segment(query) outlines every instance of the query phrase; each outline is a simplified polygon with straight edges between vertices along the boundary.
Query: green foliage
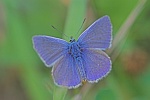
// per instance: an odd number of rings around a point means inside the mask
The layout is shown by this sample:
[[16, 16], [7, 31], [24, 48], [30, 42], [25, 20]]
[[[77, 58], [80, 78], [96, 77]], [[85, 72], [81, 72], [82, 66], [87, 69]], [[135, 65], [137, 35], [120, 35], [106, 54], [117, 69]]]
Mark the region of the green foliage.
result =
[[[150, 39], [149, 31], [150, 21], [149, 17], [150, 1], [142, 0], [98, 0], [70, 0], [70, 2], [66, 0], [2, 0], [0, 2], [0, 6], [2, 5], [3, 10], [0, 14], [5, 15], [1, 19], [3, 23], [1, 25], [6, 28], [0, 28], [0, 49], [0, 82], [3, 83], [2, 81], [7, 79], [7, 76], [11, 79], [15, 74], [21, 85], [21, 88], [18, 87], [19, 83], [17, 85], [13, 85], [13, 81], [4, 81], [4, 85], [0, 84], [1, 87], [7, 87], [6, 83], [10, 83], [12, 88], [5, 88], [9, 91], [13, 92], [17, 95], [15, 100], [19, 100], [19, 95], [23, 96], [22, 100], [79, 100], [149, 100], [150, 96], [150, 85], [150, 62], [149, 64], [150, 52], [149, 54], [150, 47], [149, 45]], [[113, 39], [118, 41], [118, 45], [111, 45], [116, 48], [114, 48], [113, 52], [109, 52], [112, 60], [113, 60], [113, 67], [111, 73], [104, 79], [100, 81], [96, 84], [86, 84], [76, 89], [70, 90], [56, 86], [53, 81], [51, 74], [51, 68], [46, 68], [33, 49], [32, 44], [32, 35], [48, 35], [57, 37], [62, 38], [68, 41], [72, 35], [76, 40], [79, 35], [77, 32], [81, 26], [84, 19], [88, 17], [85, 24], [91, 20], [95, 20], [100, 17], [106, 14], [110, 16], [113, 26]], [[134, 16], [134, 23], [126, 23], [131, 27], [127, 28], [122, 26], [128, 21], [128, 19], [132, 21]], [[52, 24], [54, 26], [63, 33], [68, 36], [68, 38], [51, 27]], [[125, 34], [121, 40], [119, 39], [124, 31], [125, 31]], [[134, 13], [137, 6], [140, 10], [135, 11], [137, 14]], [[21, 94], [18, 94], [17, 90], [21, 90]], [[140, 8], [139, 5], [143, 3], [142, 7]], [[0, 96], [0, 99], [7, 100], [5, 99]], [[129, 16], [133, 14], [133, 18]], [[120, 34], [118, 38], [116, 34]], [[3, 95], [9, 94], [7, 92]], [[4, 70], [10, 70], [8, 72]], [[123, 31], [120, 32], [121, 28]], [[3, 90], [1, 88], [0, 92]], [[10, 94], [9, 97], [12, 98]], [[12, 80], [16, 80], [14, 78]]]

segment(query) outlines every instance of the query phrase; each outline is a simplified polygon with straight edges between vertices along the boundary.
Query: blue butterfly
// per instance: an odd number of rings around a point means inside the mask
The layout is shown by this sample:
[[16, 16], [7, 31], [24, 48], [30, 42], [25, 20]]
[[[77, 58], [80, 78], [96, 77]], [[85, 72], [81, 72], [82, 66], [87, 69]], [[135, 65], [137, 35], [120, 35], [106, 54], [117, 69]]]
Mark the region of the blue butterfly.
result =
[[33, 42], [34, 48], [37, 53], [47, 67], [49, 67], [53, 66], [52, 70], [52, 74], [54, 81], [56, 85], [66, 87], [70, 89], [79, 87], [82, 83], [83, 81], [87, 81], [91, 83], [95, 83], [97, 82], [104, 77], [108, 75], [108, 74], [111, 70], [111, 61], [107, 54], [102, 50], [105, 50], [111, 46], [112, 38], [112, 27], [110, 19], [108, 16], [104, 16], [96, 21], [83, 32], [79, 37], [77, 41], [75, 39], [71, 38], [70, 42], [65, 41], [65, 40], [49, 36], [39, 35], [33, 37]]

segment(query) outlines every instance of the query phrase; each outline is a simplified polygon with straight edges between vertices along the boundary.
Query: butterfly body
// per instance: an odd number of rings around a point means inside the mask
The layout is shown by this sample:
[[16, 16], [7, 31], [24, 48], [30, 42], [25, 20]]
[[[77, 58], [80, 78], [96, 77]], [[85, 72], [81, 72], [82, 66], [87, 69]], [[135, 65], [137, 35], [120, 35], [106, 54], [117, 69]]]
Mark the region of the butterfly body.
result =
[[70, 43], [68, 47], [68, 52], [71, 56], [73, 60], [74, 59], [75, 62], [79, 65], [78, 68], [77, 68], [80, 74], [80, 78], [81, 76], [82, 80], [85, 80], [86, 79], [86, 75], [85, 71], [83, 67], [82, 60], [83, 60], [82, 56], [83, 48], [81, 48], [80, 43], [79, 45], [78, 41], [74, 41], [76, 40], [71, 38]]
[[82, 33], [79, 37], [77, 41], [75, 39], [71, 38], [69, 43], [65, 40], [49, 36], [44, 36], [38, 35], [40, 36], [34, 36], [33, 39], [34, 48], [40, 57], [47, 67], [49, 67], [53, 66], [52, 71], [52, 75], [55, 83], [59, 86], [61, 86], [66, 87], [70, 89], [72, 88], [76, 88], [81, 85], [82, 85], [83, 81], [87, 81], [91, 83], [93, 83], [97, 82], [104, 77], [107, 76], [111, 69], [111, 61], [107, 54], [101, 50], [105, 50], [111, 46], [112, 36], [112, 26], [110, 20], [108, 16], [104, 16], [96, 21]]

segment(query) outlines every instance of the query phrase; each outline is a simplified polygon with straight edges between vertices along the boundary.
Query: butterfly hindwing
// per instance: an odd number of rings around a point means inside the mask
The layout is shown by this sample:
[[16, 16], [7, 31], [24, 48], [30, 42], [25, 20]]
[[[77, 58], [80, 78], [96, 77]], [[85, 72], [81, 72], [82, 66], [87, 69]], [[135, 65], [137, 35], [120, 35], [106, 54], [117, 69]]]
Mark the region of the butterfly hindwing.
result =
[[100, 50], [94, 49], [88, 49], [84, 50], [83, 54], [82, 58], [83, 56], [83, 63], [84, 69], [86, 73], [86, 77], [87, 81], [92, 82], [90, 83], [96, 82], [104, 77], [110, 72], [111, 68], [111, 61], [109, 57], [108, 57], [106, 53]]
[[54, 80], [57, 85], [66, 87], [70, 89], [73, 88], [75, 88], [81, 85], [81, 80], [79, 72], [77, 68], [77, 63], [76, 65], [75, 60], [70, 56], [72, 55], [67, 54], [65, 55], [54, 64], [52, 71], [53, 76]]
[[49, 67], [52, 66], [53, 63], [57, 61], [60, 57], [66, 53], [66, 49], [68, 45], [68, 43], [64, 40], [48, 36], [44, 36], [40, 35], [38, 36], [34, 36], [33, 38], [33, 42], [34, 48], [38, 54], [45, 64], [45, 65]]
[[83, 32], [80, 36], [78, 40], [78, 41], [83, 48], [97, 48], [102, 50], [106, 50], [105, 49], [110, 47], [112, 39], [111, 32], [112, 34], [112, 27], [110, 19], [108, 16], [105, 16], [101, 18], [96, 21]]

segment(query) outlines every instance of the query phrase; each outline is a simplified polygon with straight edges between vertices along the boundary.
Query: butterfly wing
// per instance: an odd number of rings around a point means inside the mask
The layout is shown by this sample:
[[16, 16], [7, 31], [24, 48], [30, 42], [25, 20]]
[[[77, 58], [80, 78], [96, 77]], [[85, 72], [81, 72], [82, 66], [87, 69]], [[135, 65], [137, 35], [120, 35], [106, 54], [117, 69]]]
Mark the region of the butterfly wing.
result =
[[108, 57], [106, 53], [100, 50], [92, 49], [85, 49], [83, 53], [83, 63], [84, 69], [86, 73], [86, 77], [88, 81], [92, 83], [94, 82], [98, 82], [98, 80], [99, 80], [106, 76], [111, 70], [111, 61], [109, 57]]
[[111, 37], [112, 31], [112, 26], [110, 20], [111, 19], [107, 16], [105, 16], [101, 18], [96, 21], [81, 34], [78, 40], [79, 44], [80, 42], [81, 47], [86, 48], [97, 48], [102, 50], [106, 50], [105, 49], [110, 47], [111, 45], [112, 38], [111, 40], [112, 35]]
[[77, 68], [77, 65], [75, 61], [71, 55], [67, 54], [65, 56], [61, 57], [61, 59], [55, 63], [53, 68], [52, 71], [53, 76], [54, 80], [57, 85], [66, 87], [70, 89], [72, 88], [76, 88], [81, 85], [81, 81], [79, 72]]
[[61, 39], [48, 36], [42, 36], [38, 35], [40, 36], [34, 36], [32, 40], [33, 40], [33, 42], [34, 48], [42, 60], [45, 64], [45, 65], [49, 67], [53, 65], [60, 57], [66, 53], [66, 49], [68, 44], [66, 41]]

